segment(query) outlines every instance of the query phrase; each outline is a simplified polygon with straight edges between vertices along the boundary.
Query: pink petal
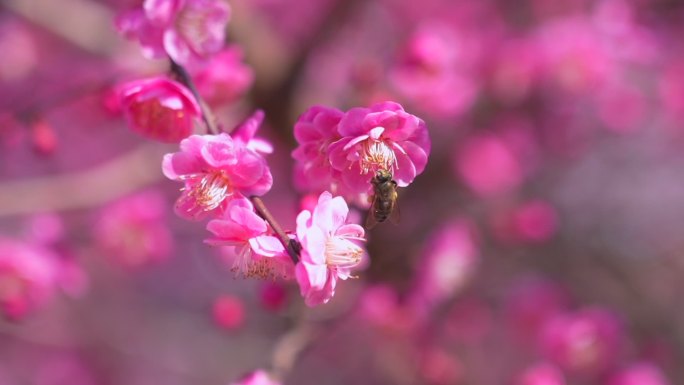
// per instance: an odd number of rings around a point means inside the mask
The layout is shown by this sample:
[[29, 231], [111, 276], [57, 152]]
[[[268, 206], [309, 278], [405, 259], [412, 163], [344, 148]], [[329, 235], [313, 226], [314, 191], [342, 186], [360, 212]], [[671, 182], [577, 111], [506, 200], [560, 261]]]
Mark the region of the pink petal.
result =
[[250, 238], [249, 242], [252, 249], [255, 253], [265, 257], [273, 257], [285, 254], [287, 252], [278, 238], [274, 236], [265, 235], [261, 235], [261, 236]]

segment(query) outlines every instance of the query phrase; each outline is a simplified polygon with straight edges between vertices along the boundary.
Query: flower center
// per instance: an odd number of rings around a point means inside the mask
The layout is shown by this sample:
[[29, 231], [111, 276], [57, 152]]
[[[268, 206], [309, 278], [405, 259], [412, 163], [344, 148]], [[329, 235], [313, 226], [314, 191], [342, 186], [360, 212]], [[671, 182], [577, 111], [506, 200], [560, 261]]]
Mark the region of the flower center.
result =
[[237, 276], [241, 276], [244, 278], [251, 278], [266, 279], [287, 278], [287, 275], [281, 265], [273, 258], [263, 257], [255, 255], [252, 251], [250, 245], [247, 243], [243, 245], [235, 247], [234, 250], [236, 255], [232, 266], [230, 270]]
[[380, 169], [388, 171], [392, 171], [397, 162], [395, 153], [385, 141], [370, 138], [362, 143], [362, 155], [359, 162], [362, 173], [375, 172]]
[[[330, 267], [335, 267], [350, 268], [356, 266], [361, 260], [363, 253], [363, 249], [359, 246], [351, 241], [351, 237], [335, 236], [330, 236], [325, 245], [325, 249], [326, 265]], [[358, 240], [364, 240], [361, 238], [352, 238]]]
[[205, 211], [210, 211], [218, 207], [227, 197], [232, 195], [233, 191], [230, 185], [230, 181], [225, 172], [221, 170], [217, 170], [205, 174], [200, 181], [194, 184], [188, 194], [188, 196], [194, 200], [195, 205], [199, 206]]

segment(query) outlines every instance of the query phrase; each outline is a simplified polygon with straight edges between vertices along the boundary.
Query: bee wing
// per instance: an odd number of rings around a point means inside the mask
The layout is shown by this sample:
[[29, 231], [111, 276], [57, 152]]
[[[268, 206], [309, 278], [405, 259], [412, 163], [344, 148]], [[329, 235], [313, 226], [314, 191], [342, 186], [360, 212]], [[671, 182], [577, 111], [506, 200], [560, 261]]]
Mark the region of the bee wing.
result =
[[367, 213], [365, 223], [365, 228], [369, 230], [376, 226], [378, 223], [377, 219], [375, 217], [374, 212], [375, 208], [375, 203], [373, 203]]
[[401, 213], [396, 198], [395, 198], [389, 218], [389, 221], [395, 225], [397, 225], [400, 221], [401, 217]]

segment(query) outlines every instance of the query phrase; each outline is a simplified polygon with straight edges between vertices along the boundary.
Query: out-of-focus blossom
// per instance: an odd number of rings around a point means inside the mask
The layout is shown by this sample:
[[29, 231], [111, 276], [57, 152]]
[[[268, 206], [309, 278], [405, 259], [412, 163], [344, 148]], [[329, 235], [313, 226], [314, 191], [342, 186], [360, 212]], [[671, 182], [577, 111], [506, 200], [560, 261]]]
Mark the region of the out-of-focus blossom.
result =
[[360, 194], [369, 192], [371, 188], [370, 181], [379, 169], [392, 171], [393, 178], [401, 188], [407, 186], [422, 172], [426, 166], [431, 146], [425, 121], [404, 111], [402, 106], [393, 102], [382, 102], [367, 108], [353, 108], [345, 113], [338, 125], [338, 131], [342, 138], [329, 146], [330, 163], [334, 169], [340, 172], [342, 182], [351, 194]]
[[541, 340], [541, 347], [546, 356], [561, 367], [571, 372], [586, 375], [597, 375], [612, 367], [618, 358], [623, 342], [622, 327], [617, 317], [609, 311], [599, 308], [589, 308], [570, 313], [562, 314], [554, 318], [545, 326]]
[[293, 266], [290, 258], [277, 237], [268, 234], [268, 224], [254, 212], [254, 208], [249, 200], [245, 198], [235, 198], [229, 202], [221, 218], [211, 220], [207, 225], [207, 229], [214, 234], [214, 238], [206, 240], [209, 244], [232, 247], [234, 256], [233, 263], [231, 270], [245, 277], [254, 277], [262, 279], [280, 277], [286, 278], [293, 276]]
[[370, 322], [377, 327], [398, 334], [404, 334], [414, 329], [417, 324], [414, 313], [410, 307], [402, 305], [399, 300], [399, 295], [394, 289], [386, 285], [379, 284], [373, 286], [367, 287], [360, 295], [358, 308], [359, 314], [364, 320]]
[[218, 135], [193, 135], [180, 142], [180, 152], [165, 155], [162, 164], [163, 173], [167, 178], [185, 183], [181, 196], [176, 202], [175, 209], [178, 215], [187, 219], [199, 220], [210, 214], [221, 214], [231, 199], [264, 194], [271, 188], [273, 179], [269, 168], [264, 158], [258, 153], [248, 148], [240, 142], [235, 141], [227, 134], [223, 133]]
[[351, 276], [351, 270], [359, 265], [365, 252], [358, 242], [364, 242], [364, 229], [359, 225], [346, 223], [349, 212], [348, 206], [342, 197], [333, 197], [329, 192], [325, 192], [320, 195], [318, 203], [313, 211], [304, 210], [297, 217], [297, 237], [302, 246], [300, 262], [296, 266], [296, 277], [306, 304], [312, 306], [326, 303], [333, 297], [338, 278], [345, 280]]
[[492, 219], [492, 224], [495, 234], [499, 239], [510, 242], [526, 242], [537, 243], [547, 241], [556, 233], [558, 220], [556, 210], [548, 202], [541, 200], [532, 200], [523, 203], [511, 209], [496, 213]]
[[502, 47], [498, 49], [491, 65], [490, 84], [494, 95], [500, 100], [507, 104], [516, 104], [524, 100], [528, 97], [531, 90], [538, 78], [540, 61], [539, 52], [536, 48], [533, 43], [527, 40], [512, 40], [503, 43]]
[[31, 136], [34, 148], [37, 153], [43, 155], [49, 155], [54, 153], [58, 145], [58, 139], [53, 126], [48, 123], [45, 119], [38, 119], [31, 124]]
[[278, 282], [270, 282], [266, 281], [260, 288], [260, 304], [266, 309], [270, 311], [278, 311], [284, 308], [288, 301], [288, 294], [286, 289], [282, 283]]
[[25, 79], [28, 76], [36, 69], [39, 63], [39, 48], [33, 35], [25, 26], [14, 20], [5, 18], [0, 23], [0, 52], [3, 52], [3, 60], [0, 61], [0, 82], [18, 82]]
[[636, 86], [625, 81], [613, 82], [602, 88], [596, 96], [597, 112], [598, 117], [607, 129], [619, 133], [626, 133], [631, 132], [639, 128], [643, 123], [647, 113], [647, 102], [641, 90]]
[[79, 385], [97, 385], [99, 383], [92, 368], [88, 367], [87, 362], [79, 357], [72, 353], [63, 353], [58, 356], [38, 363], [34, 363], [35, 370], [32, 371], [33, 380], [31, 383], [37, 385], [62, 385], [66, 384]]
[[677, 58], [668, 62], [659, 80], [659, 92], [662, 103], [668, 114], [672, 116], [676, 122], [681, 122], [684, 118], [684, 58]]
[[64, 238], [65, 234], [64, 222], [59, 215], [52, 213], [41, 213], [28, 218], [26, 225], [25, 238], [34, 243], [42, 245], [51, 245], [60, 241]]
[[173, 239], [169, 228], [166, 222], [166, 200], [159, 192], [150, 190], [123, 198], [110, 204], [101, 210], [94, 228], [94, 237], [99, 247], [110, 259], [123, 266], [133, 268], [164, 260], [169, 256], [173, 247]]
[[464, 287], [474, 273], [478, 260], [477, 236], [473, 224], [466, 220], [454, 220], [439, 227], [425, 243], [426, 247], [420, 259], [417, 279], [411, 294], [413, 300], [417, 306], [425, 306], [432, 308], [448, 298]]
[[505, 309], [507, 324], [520, 336], [520, 340], [529, 343], [537, 339], [546, 323], [569, 308], [570, 297], [561, 286], [550, 280], [535, 276], [533, 277], [526, 277], [514, 283], [508, 291], [508, 295], [505, 301]]
[[461, 146], [460, 151], [456, 151], [454, 156], [455, 168], [468, 186], [478, 194], [486, 196], [507, 192], [515, 188], [521, 184], [524, 176], [522, 165], [511, 147], [503, 138], [492, 134], [478, 134], [467, 139]]
[[448, 353], [440, 348], [431, 347], [421, 353], [419, 364], [419, 372], [427, 384], [437, 385], [456, 384], [461, 384], [464, 376], [464, 370], [463, 365], [457, 357]]
[[240, 327], [244, 324], [245, 316], [245, 311], [243, 303], [240, 299], [234, 296], [226, 295], [222, 295], [214, 301], [213, 308], [213, 316], [216, 323], [222, 328], [230, 330], [234, 330]]
[[195, 99], [188, 89], [182, 85], [164, 77], [157, 77], [133, 81], [119, 86], [117, 90], [120, 105], [129, 126], [132, 130], [148, 138], [165, 142], [178, 142], [182, 139], [188, 137], [193, 131], [195, 122], [201, 115], [200, 108]]
[[209, 104], [217, 106], [235, 101], [250, 87], [254, 79], [254, 74], [251, 68], [246, 65], [242, 62], [242, 50], [237, 46], [230, 46], [219, 53], [209, 61], [198, 69], [192, 70], [193, 76], [198, 90], [200, 94]]
[[281, 383], [272, 379], [264, 370], [258, 370], [252, 373], [251, 373], [243, 378], [237, 382], [230, 383], [230, 385], [281, 385]]
[[650, 363], [643, 362], [630, 365], [613, 375], [609, 380], [608, 385], [670, 385], [671, 383], [665, 376], [660, 368]]
[[335, 193], [337, 189], [335, 180], [340, 173], [332, 168], [329, 157], [329, 145], [342, 138], [336, 129], [344, 114], [341, 110], [320, 106], [314, 106], [305, 111], [299, 118], [294, 127], [294, 135], [299, 145], [291, 154], [296, 161], [295, 184], [302, 190], [319, 192], [329, 187]]
[[139, 41], [145, 55], [150, 58], [160, 58], [167, 55], [181, 65], [186, 65], [207, 59], [222, 48], [227, 25], [230, 15], [230, 8], [227, 2], [220, 0], [145, 0], [141, 9], [137, 9], [124, 13], [117, 18], [116, 23], [118, 31], [129, 39]]
[[62, 278], [59, 257], [47, 249], [41, 247], [20, 242], [9, 239], [0, 238], [0, 307], [4, 315], [10, 320], [19, 320], [46, 303], [54, 294]]
[[393, 87], [413, 104], [425, 111], [441, 116], [449, 117], [459, 115], [471, 106], [477, 94], [478, 87], [469, 68], [473, 61], [470, 55], [477, 55], [477, 50], [470, 46], [468, 41], [457, 33], [451, 26], [434, 22], [422, 26], [411, 37], [398, 61], [389, 74], [389, 79]]
[[563, 374], [559, 368], [549, 363], [544, 362], [542, 363], [538, 363], [524, 370], [515, 383], [517, 385], [565, 385], [566, 383]]
[[549, 21], [537, 31], [537, 42], [542, 61], [541, 67], [545, 77], [556, 91], [572, 94], [591, 92], [597, 89], [611, 77], [617, 73], [615, 58], [610, 54], [610, 50], [605, 47], [605, 41], [589, 20], [579, 17]]

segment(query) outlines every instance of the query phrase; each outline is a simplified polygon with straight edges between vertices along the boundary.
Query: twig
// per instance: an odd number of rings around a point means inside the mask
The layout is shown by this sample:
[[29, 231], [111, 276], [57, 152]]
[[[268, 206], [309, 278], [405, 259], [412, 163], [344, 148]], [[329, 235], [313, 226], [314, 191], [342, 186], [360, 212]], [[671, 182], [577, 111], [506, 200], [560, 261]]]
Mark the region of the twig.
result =
[[250, 199], [254, 205], [257, 212], [263, 219], [269, 223], [285, 248], [293, 261], [296, 264], [299, 260], [301, 249], [301, 244], [296, 240], [289, 237], [282, 229], [278, 222], [274, 218], [261, 199], [261, 198], [253, 195]]
[[208, 106], [201, 97], [191, 77], [185, 68], [171, 59], [169, 59], [171, 64], [171, 71], [178, 76], [180, 81], [190, 90], [199, 105], [202, 115], [203, 120], [205, 123], [208, 133], [213, 134], [219, 134], [220, 132], [216, 124], [216, 119]]

